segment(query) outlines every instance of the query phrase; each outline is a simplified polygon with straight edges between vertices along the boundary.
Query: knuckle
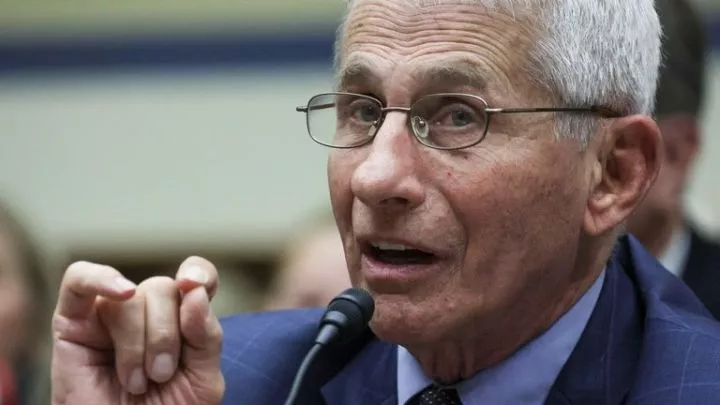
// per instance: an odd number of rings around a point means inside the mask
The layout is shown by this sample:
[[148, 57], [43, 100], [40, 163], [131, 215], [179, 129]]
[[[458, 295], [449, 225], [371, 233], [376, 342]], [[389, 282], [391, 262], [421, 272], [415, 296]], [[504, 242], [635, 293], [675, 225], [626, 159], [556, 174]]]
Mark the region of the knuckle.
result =
[[117, 361], [125, 365], [138, 365], [143, 363], [145, 355], [145, 346], [141, 344], [123, 344], [115, 347], [116, 351]]
[[207, 337], [208, 337], [209, 341], [214, 343], [218, 349], [222, 347], [223, 339], [223, 330], [218, 320], [217, 319], [213, 319], [210, 324]]
[[65, 317], [61, 316], [56, 313], [52, 316], [51, 323], [51, 329], [53, 334], [54, 340], [59, 339], [73, 332], [77, 329], [77, 324], [72, 322]]
[[86, 261], [77, 261], [70, 264], [67, 268], [65, 274], [65, 279], [76, 277], [81, 274], [85, 272], [87, 268], [91, 266], [92, 264]]
[[160, 290], [165, 291], [174, 288], [174, 281], [172, 278], [164, 276], [155, 276], [147, 279], [142, 282], [139, 287], [140, 288], [148, 290]]
[[121, 276], [121, 275], [117, 270], [110, 266], [93, 263], [86, 261], [76, 261], [68, 266], [63, 277], [63, 282], [75, 285], [81, 285], [86, 286], [93, 283], [93, 280], [97, 281], [106, 278]]
[[140, 362], [144, 357], [146, 346], [144, 333], [137, 331], [130, 333], [124, 331], [123, 335], [118, 335], [118, 333], [113, 334], [113, 346], [118, 360], [125, 362]]
[[213, 337], [217, 338], [218, 341], [222, 342], [223, 340], [224, 334], [222, 326], [221, 326], [219, 321], [216, 317], [213, 322], [214, 326], [214, 335]]
[[151, 329], [151, 333], [149, 333], [148, 340], [149, 345], [155, 348], [162, 347], [170, 347], [174, 346], [179, 345], [180, 339], [179, 335], [179, 331], [177, 327], [165, 326], [156, 326]]

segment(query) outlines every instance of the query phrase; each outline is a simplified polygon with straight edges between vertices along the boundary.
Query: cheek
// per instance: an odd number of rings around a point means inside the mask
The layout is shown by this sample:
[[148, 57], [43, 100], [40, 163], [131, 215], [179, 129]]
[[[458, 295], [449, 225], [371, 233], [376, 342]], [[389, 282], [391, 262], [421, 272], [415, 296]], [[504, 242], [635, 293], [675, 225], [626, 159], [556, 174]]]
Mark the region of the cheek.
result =
[[351, 155], [340, 151], [332, 151], [328, 163], [328, 177], [331, 205], [343, 246], [347, 266], [353, 285], [357, 285], [360, 281], [359, 276], [356, 271], [359, 267], [360, 254], [354, 242], [352, 224], [352, 214], [354, 197], [351, 187], [351, 181], [356, 165], [350, 159]]
[[[489, 290], [497, 291], [518, 288], [522, 279], [528, 280], [541, 275], [543, 270], [552, 267], [551, 259], [557, 256], [558, 249], [572, 249], [579, 234], [586, 201], [584, 197], [581, 176], [571, 175], [579, 169], [568, 164], [561, 168], [562, 160], [544, 159], [535, 159], [536, 164], [532, 164], [533, 159], [518, 160], [499, 160], [488, 165], [486, 169], [466, 173], [465, 187], [457, 182], [454, 190], [447, 190], [446, 195], [453, 196], [451, 202], [468, 236], [464, 267], [469, 269], [464, 273], [465, 285], [493, 286]], [[474, 282], [467, 282], [467, 278], [479, 278]]]
[[332, 208], [342, 236], [347, 231], [346, 227], [349, 226], [353, 199], [354, 199], [351, 188], [351, 181], [354, 170], [354, 165], [345, 158], [345, 154], [336, 152], [332, 152], [328, 160], [328, 169], [327, 167], [328, 181]]

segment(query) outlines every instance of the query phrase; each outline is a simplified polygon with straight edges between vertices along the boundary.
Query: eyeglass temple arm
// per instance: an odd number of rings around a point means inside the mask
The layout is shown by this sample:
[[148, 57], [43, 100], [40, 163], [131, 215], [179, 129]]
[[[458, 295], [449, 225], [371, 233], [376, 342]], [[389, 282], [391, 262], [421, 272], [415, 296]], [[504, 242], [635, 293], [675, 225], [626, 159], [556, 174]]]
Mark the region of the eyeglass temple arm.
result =
[[[606, 118], [617, 118], [623, 116], [608, 108], [596, 106], [595, 107], [583, 108], [564, 107], [554, 108], [550, 107], [532, 108], [488, 108], [484, 111], [491, 114], [500, 113], [512, 114], [517, 113], [532, 113], [555, 112], [573, 112], [584, 113], [589, 112], [594, 113]], [[321, 105], [313, 106], [312, 109], [319, 109], [330, 108], [334, 106], [334, 103], [327, 103]], [[302, 112], [306, 113], [310, 111], [310, 107], [306, 106], [299, 106], [295, 108], [297, 112]]]
[[[314, 110], [321, 109], [330, 108], [335, 106], [335, 103], [328, 103], [319, 105], [312, 106], [313, 111]], [[299, 106], [295, 108], [297, 112], [303, 112], [307, 113], [312, 109], [308, 106]]]
[[588, 112], [599, 115], [605, 118], [620, 118], [622, 115], [606, 107], [596, 106], [587, 108], [561, 107], [551, 108], [553, 107], [529, 108], [487, 108], [486, 112], [490, 114], [499, 113], [511, 114], [518, 113], [533, 113], [556, 112], [569, 112], [586, 113]]

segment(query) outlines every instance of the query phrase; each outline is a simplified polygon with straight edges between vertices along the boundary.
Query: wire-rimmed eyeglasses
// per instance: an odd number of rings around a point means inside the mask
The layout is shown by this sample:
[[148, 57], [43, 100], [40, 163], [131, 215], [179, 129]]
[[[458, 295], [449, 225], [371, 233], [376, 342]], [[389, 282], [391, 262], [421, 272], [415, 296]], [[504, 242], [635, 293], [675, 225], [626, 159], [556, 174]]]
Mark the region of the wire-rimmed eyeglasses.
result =
[[444, 150], [456, 150], [473, 146], [483, 141], [489, 129], [491, 116], [495, 114], [540, 113], [559, 112], [596, 114], [604, 118], [618, 118], [620, 114], [603, 107], [495, 108], [490, 108], [484, 99], [473, 95], [457, 93], [443, 93], [427, 95], [418, 99], [409, 107], [385, 107], [381, 101], [366, 95], [341, 92], [317, 94], [308, 101], [306, 106], [297, 107], [297, 111], [306, 113], [307, 129], [310, 137], [319, 144], [334, 148], [353, 148], [365, 145], [372, 141], [382, 125], [388, 112], [403, 112], [408, 114], [408, 122], [413, 133], [420, 143], [432, 148]]

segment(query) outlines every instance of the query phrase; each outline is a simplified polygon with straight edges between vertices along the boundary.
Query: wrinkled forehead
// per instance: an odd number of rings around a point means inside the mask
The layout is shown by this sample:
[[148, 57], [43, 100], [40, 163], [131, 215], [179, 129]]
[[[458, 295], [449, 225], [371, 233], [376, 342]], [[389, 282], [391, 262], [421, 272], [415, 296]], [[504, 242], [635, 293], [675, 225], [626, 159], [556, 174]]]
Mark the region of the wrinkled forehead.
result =
[[490, 85], [501, 87], [525, 74], [529, 50], [537, 33], [527, 6], [516, 9], [487, 8], [480, 5], [481, 0], [469, 1], [458, 0], [454, 1], [416, 2], [404, 0], [358, 0], [351, 6], [340, 35], [336, 61], [338, 86], [343, 89], [358, 84], [380, 86], [382, 81], [402, 82], [411, 85], [443, 87], [443, 83], [485, 89]]

